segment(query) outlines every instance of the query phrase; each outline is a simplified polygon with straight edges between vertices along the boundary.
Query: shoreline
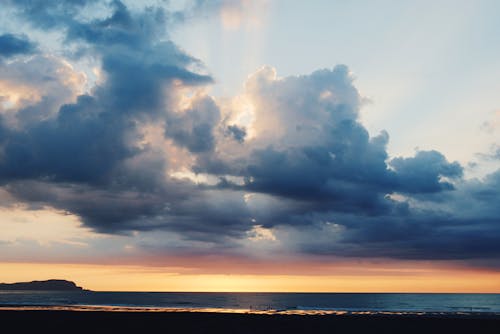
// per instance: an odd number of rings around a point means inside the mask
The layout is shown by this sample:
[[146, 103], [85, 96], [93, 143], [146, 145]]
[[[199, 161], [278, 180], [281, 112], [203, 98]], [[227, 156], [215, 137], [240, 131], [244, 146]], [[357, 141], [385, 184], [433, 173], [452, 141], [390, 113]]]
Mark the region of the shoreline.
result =
[[41, 312], [39, 311], [54, 312], [106, 312], [129, 313], [192, 313], [221, 314], [266, 315], [274, 315], [327, 316], [354, 316], [389, 317], [406, 317], [459, 318], [477, 318], [500, 319], [500, 312], [467, 311], [394, 311], [372, 310], [360, 310], [356, 311], [350, 310], [323, 310], [319, 309], [315, 310], [293, 309], [280, 310], [274, 309], [243, 309], [195, 307], [163, 307], [141, 306], [101, 305], [0, 305], [0, 312], [11, 311], [17, 312], [26, 311]]

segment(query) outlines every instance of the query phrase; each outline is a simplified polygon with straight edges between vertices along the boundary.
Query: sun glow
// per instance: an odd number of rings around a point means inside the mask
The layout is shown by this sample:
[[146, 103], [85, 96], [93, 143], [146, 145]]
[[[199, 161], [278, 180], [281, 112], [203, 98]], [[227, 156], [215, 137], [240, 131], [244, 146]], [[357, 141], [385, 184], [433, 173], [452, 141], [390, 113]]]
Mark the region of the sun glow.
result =
[[39, 101], [41, 97], [38, 91], [26, 85], [22, 85], [0, 80], [0, 106], [3, 108], [8, 109], [20, 106], [22, 102], [28, 102], [33, 103]]
[[247, 141], [252, 139], [257, 136], [257, 132], [254, 126], [255, 118], [255, 107], [250, 97], [245, 94], [241, 94], [229, 100], [219, 99], [222, 114], [226, 121], [227, 125], [236, 125], [240, 127], [245, 128], [246, 132], [245, 140]]
[[373, 292], [433, 292], [500, 293], [500, 273], [493, 272], [454, 269], [436, 270], [432, 273], [397, 275], [379, 273], [375, 274], [368, 272], [363, 275], [272, 275], [264, 274], [260, 275], [202, 274], [182, 274], [182, 268], [170, 267], [149, 267], [121, 265], [52, 264], [30, 263], [0, 263], [0, 281], [5, 282], [40, 280], [51, 278], [63, 278], [71, 280], [88, 289], [100, 291], [172, 291], [215, 292]]

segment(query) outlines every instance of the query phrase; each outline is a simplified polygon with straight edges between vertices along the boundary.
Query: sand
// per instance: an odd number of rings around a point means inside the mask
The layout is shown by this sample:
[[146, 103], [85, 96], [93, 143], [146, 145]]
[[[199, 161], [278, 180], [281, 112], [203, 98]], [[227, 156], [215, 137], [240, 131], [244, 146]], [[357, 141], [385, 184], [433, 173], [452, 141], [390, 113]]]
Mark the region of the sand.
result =
[[99, 333], [264, 333], [434, 333], [500, 333], [500, 316], [492, 314], [380, 314], [307, 314], [254, 313], [236, 312], [226, 313], [202, 311], [190, 312], [184, 310], [168, 311], [133, 310], [115, 309], [111, 311], [91, 307], [78, 310], [31, 308], [0, 308], [0, 333], [72, 333], [76, 332]]

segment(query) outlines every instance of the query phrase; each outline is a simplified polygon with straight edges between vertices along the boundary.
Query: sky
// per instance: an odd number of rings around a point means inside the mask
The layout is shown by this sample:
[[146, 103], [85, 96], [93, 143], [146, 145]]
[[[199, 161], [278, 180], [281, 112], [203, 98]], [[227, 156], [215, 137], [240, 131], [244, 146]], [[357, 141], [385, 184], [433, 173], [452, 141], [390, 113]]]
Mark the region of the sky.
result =
[[55, 1], [0, 0], [0, 282], [56, 278], [70, 279], [87, 288], [99, 290], [168, 291], [500, 292], [500, 44], [499, 1], [407, 1], [161, 0], [135, 1], [79, 0]]

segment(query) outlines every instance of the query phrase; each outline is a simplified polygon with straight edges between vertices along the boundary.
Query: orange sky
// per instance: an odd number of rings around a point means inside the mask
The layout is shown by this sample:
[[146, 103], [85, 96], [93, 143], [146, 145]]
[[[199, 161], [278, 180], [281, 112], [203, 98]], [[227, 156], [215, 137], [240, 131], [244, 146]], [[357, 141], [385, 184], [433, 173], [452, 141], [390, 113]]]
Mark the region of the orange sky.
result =
[[294, 274], [242, 274], [186, 273], [184, 268], [166, 267], [150, 267], [114, 265], [54, 264], [0, 263], [0, 281], [5, 282], [27, 281], [39, 279], [60, 278], [69, 279], [88, 289], [106, 291], [238, 291], [301, 292], [471, 292], [500, 293], [500, 272], [452, 268], [402, 268], [398, 270], [394, 268], [366, 269], [344, 266], [337, 275], [327, 274], [302, 275]]

